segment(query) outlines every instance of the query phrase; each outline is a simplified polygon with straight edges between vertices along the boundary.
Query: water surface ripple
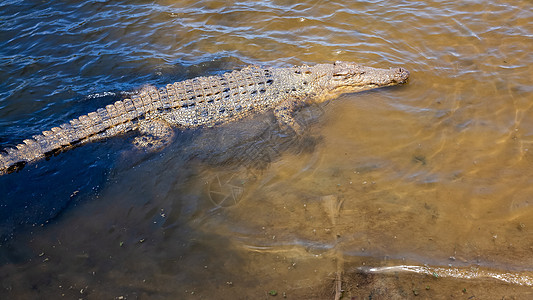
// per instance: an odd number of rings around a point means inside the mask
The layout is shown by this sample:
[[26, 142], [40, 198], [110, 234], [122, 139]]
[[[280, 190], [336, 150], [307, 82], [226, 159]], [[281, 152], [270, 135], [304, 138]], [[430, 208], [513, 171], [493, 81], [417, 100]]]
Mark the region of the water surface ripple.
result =
[[256, 298], [267, 298], [272, 291], [292, 299], [333, 299], [341, 286], [345, 296], [401, 299], [418, 295], [428, 298], [475, 298], [531, 297], [531, 273], [533, 269], [533, 149], [533, 30], [531, 1], [464, 2], [420, 1], [112, 1], [8, 1], [0, 2], [0, 148], [16, 145], [26, 138], [130, 95], [147, 84], [158, 86], [198, 76], [218, 74], [252, 64], [275, 67], [346, 60], [374, 67], [403, 66], [412, 73], [408, 85], [343, 96], [325, 105], [306, 107], [295, 116], [306, 132], [298, 138], [278, 127], [271, 113], [218, 128], [179, 131], [171, 145], [156, 154], [137, 151], [131, 145], [135, 133], [80, 147], [0, 178], [0, 294], [15, 299], [74, 297], [87, 299]]

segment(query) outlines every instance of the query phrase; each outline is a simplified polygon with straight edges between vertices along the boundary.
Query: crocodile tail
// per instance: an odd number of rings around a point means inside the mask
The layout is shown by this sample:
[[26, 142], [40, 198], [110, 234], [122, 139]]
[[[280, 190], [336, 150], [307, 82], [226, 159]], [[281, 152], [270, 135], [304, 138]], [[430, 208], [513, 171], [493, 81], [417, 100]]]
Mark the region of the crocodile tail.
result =
[[48, 155], [61, 150], [66, 147], [72, 146], [84, 138], [88, 132], [93, 131], [93, 126], [87, 126], [87, 119], [89, 119], [89, 115], [84, 115], [80, 117], [72, 120], [68, 123], [63, 124], [58, 127], [54, 127], [50, 130], [43, 131], [41, 134], [33, 136], [31, 139], [26, 139], [21, 143], [11, 148], [5, 148], [0, 155], [0, 175], [19, 170], [28, 163], [38, 160]]
[[43, 131], [42, 133], [24, 141], [14, 147], [10, 147], [0, 150], [0, 175], [11, 173], [20, 169], [27, 164], [45, 157], [49, 155], [74, 147], [87, 141], [116, 134], [113, 130], [107, 130], [120, 124], [124, 125], [123, 130], [131, 129], [131, 119], [144, 112], [135, 109], [131, 99], [126, 99], [106, 106], [88, 114], [79, 117], [50, 130]]
[[60, 148], [60, 144], [56, 138], [57, 132], [64, 132], [64, 130], [58, 127], [54, 127], [54, 130], [46, 131], [39, 135], [33, 136], [33, 138], [24, 140], [23, 143], [19, 144], [12, 148], [7, 148], [3, 149], [4, 153], [0, 153], [0, 175], [13, 172], [21, 168], [29, 162], [39, 159], [45, 156], [46, 153], [50, 153], [55, 150]]

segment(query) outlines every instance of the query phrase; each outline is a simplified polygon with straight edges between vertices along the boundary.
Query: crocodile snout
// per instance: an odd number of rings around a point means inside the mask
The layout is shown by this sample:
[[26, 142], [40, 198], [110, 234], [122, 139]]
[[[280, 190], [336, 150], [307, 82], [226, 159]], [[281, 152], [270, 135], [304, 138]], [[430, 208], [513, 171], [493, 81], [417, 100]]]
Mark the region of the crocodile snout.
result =
[[400, 67], [398, 67], [396, 73], [396, 82], [401, 84], [407, 82], [408, 79], [410, 74], [409, 71], [404, 68]]

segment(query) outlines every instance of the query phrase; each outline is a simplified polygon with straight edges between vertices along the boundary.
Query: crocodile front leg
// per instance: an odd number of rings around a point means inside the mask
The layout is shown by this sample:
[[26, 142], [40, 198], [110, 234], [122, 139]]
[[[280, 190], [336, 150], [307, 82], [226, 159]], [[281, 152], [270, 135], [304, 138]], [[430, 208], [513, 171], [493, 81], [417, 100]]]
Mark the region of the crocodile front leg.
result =
[[161, 119], [153, 119], [149, 120], [145, 120], [140, 123], [138, 130], [141, 135], [134, 139], [133, 143], [137, 148], [148, 151], [155, 151], [160, 149], [164, 147], [169, 144], [172, 140], [174, 136], [174, 132], [169, 123]]
[[302, 101], [295, 99], [287, 99], [280, 103], [274, 110], [274, 114], [279, 124], [282, 129], [286, 128], [287, 126], [294, 130], [297, 135], [302, 135], [303, 131], [301, 127], [296, 121], [293, 116], [293, 114], [296, 110], [302, 106]]

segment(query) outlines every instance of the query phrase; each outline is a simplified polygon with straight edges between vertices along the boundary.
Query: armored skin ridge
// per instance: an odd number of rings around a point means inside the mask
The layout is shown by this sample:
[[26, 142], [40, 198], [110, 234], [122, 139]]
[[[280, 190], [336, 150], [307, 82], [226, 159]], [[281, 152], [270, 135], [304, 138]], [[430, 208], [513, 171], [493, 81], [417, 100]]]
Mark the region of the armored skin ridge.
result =
[[293, 111], [306, 104], [317, 103], [333, 99], [344, 93], [350, 93], [405, 83], [409, 76], [409, 72], [402, 68], [379, 69], [363, 66], [349, 62], [336, 62], [331, 64], [305, 65], [286, 68], [267, 68], [252, 66], [220, 75], [196, 78], [174, 83], [158, 89], [152, 87], [142, 89], [138, 94], [77, 118], [34, 136], [13, 148], [6, 148], [0, 151], [0, 175], [13, 172], [30, 163], [55, 153], [89, 142], [102, 139], [137, 130], [141, 134], [133, 140], [136, 146], [147, 149], [156, 149], [169, 143], [173, 135], [171, 126], [184, 128], [211, 127], [241, 119], [252, 114], [272, 110], [281, 126], [292, 128], [298, 135], [303, 131], [292, 117]]

